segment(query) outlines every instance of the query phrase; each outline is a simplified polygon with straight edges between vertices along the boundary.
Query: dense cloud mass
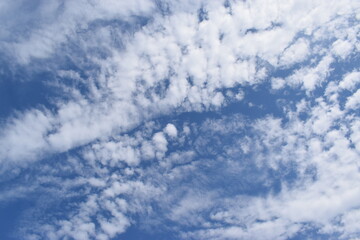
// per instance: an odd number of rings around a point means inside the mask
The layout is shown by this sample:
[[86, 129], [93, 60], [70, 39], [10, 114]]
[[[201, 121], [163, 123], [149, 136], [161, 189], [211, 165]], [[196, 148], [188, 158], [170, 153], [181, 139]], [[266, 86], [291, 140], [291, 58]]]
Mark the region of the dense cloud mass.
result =
[[235, 0], [195, 1], [142, 0], [130, 1], [106, 0], [71, 0], [35, 1], [14, 0], [0, 2], [0, 62], [0, 226], [0, 235], [8, 239], [50, 240], [65, 239], [83, 240], [92, 239], [265, 239], [360, 239], [360, 41], [360, 2], [352, 0], [267, 0], [239, 1]]

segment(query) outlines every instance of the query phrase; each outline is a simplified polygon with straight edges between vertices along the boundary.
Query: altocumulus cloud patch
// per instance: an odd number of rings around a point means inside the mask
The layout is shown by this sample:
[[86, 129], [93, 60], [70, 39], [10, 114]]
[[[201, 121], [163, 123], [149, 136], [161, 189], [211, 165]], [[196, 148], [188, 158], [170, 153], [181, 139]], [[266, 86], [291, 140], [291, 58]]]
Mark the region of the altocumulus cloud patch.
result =
[[18, 1], [0, 3], [0, 18], [2, 22], [0, 33], [1, 68], [0, 75], [0, 234], [3, 239], [55, 240], [60, 239], [270, 239], [360, 239], [360, 174], [359, 170], [360, 148], [360, 71], [359, 67], [360, 5], [357, 1], [279, 1], [267, 0], [245, 1], [113, 1]]

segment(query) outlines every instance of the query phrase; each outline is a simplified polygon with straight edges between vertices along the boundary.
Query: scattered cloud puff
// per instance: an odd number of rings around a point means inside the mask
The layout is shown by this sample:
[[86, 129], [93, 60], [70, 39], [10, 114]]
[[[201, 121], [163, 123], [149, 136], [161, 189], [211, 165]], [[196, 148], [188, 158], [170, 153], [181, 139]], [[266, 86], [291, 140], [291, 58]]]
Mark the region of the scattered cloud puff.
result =
[[164, 130], [170, 137], [177, 137], [178, 132], [177, 131], [176, 127], [172, 124], [170, 123], [168, 124], [167, 124]]
[[2, 60], [11, 76], [23, 76], [17, 72], [25, 72], [29, 79], [13, 79], [12, 82], [33, 81], [43, 73], [52, 72], [40, 81], [58, 91], [60, 95], [48, 97], [50, 102], [15, 111], [2, 118], [0, 128], [0, 183], [3, 187], [0, 201], [5, 203], [25, 198], [32, 199], [34, 207], [24, 214], [13, 235], [25, 239], [134, 239], [132, 231], [149, 238], [164, 235], [164, 239], [288, 239], [299, 237], [324, 236], [328, 239], [359, 239], [360, 188], [356, 184], [360, 179], [358, 162], [360, 151], [360, 120], [358, 112], [360, 100], [358, 61], [359, 5], [356, 1], [289, 1], [282, 3], [270, 0], [242, 1], [136, 1], [129, 3], [114, 1], [65, 1], [54, 3], [38, 0], [33, 7], [21, 0], [0, 4], [0, 18], [5, 24], [0, 32]]
[[302, 39], [298, 39], [295, 43], [285, 50], [284, 54], [280, 57], [280, 65], [292, 65], [292, 64], [300, 62], [306, 59], [310, 51], [309, 50], [309, 44], [307, 40]]
[[340, 88], [342, 89], [351, 90], [353, 91], [357, 85], [360, 81], [360, 72], [356, 71], [355, 71], [346, 75], [343, 80], [339, 83]]

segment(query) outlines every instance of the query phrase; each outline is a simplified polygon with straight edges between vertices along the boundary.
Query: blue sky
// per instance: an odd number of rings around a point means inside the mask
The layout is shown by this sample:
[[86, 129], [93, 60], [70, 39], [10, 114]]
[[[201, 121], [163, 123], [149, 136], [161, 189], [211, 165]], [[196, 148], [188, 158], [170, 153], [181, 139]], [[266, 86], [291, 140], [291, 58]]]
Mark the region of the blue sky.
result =
[[32, 1], [16, 0], [0, 3], [0, 64], [0, 237], [5, 240], [72, 239], [76, 240], [207, 239], [257, 239], [261, 240], [286, 239], [360, 239], [360, 164], [360, 71], [359, 67], [360, 3], [350, 0], [336, 1], [308, 0], [202, 1], [135, 0], [130, 2], [113, 0], [95, 1], [42, 0]]

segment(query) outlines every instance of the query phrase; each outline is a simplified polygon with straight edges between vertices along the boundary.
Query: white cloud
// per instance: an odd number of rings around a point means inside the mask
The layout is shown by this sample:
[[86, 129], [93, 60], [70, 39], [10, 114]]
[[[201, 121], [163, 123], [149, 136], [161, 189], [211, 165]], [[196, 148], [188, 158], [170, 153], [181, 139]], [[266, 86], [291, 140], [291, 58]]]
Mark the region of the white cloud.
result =
[[341, 219], [341, 221], [343, 224], [343, 228], [344, 234], [342, 237], [343, 239], [351, 237], [353, 234], [353, 236], [355, 240], [357, 236], [358, 238], [358, 233], [360, 232], [360, 228], [357, 223], [360, 221], [360, 209], [355, 209], [351, 211], [350, 211], [344, 215]]
[[340, 40], [335, 41], [332, 46], [332, 52], [336, 55], [344, 59], [350, 54], [353, 48], [353, 43], [352, 45], [349, 41], [338, 39]]
[[345, 89], [350, 90], [352, 91], [360, 81], [360, 72], [355, 71], [348, 74], [344, 77], [342, 81], [340, 81], [339, 85], [340, 89]]
[[166, 134], [170, 136], [171, 137], [177, 137], [177, 130], [175, 126], [173, 124], [169, 123], [170, 124], [167, 124], [164, 130]]
[[166, 152], [167, 151], [167, 147], [168, 143], [163, 133], [161, 132], [157, 132], [159, 133], [155, 133], [152, 139], [154, 145], [156, 150], [156, 157], [158, 158], [162, 158]]
[[[67, 39], [76, 36], [77, 31], [87, 30], [90, 24], [98, 19], [107, 20], [120, 18], [124, 20], [131, 21], [131, 16], [136, 15], [148, 15], [154, 11], [154, 3], [150, 1], [142, 0], [126, 3], [110, 0], [95, 2], [91, 4], [87, 1], [65, 1], [61, 4], [52, 2], [42, 1], [35, 2], [33, 7], [23, 8], [18, 6], [25, 6], [29, 3], [19, 0], [6, 5], [12, 11], [16, 11], [18, 16], [29, 16], [31, 17], [9, 18], [13, 21], [7, 22], [6, 29], [12, 29], [19, 24], [25, 25], [24, 28], [28, 28], [23, 35], [17, 36], [16, 31], [14, 34], [10, 31], [1, 33], [6, 37], [15, 40], [14, 42], [4, 43], [0, 46], [2, 50], [14, 56], [21, 63], [25, 64], [29, 63], [32, 58], [46, 58], [54, 54]], [[33, 12], [28, 12], [31, 8]], [[35, 27], [31, 25], [35, 22]]]
[[358, 120], [354, 120], [352, 125], [351, 128], [351, 133], [350, 138], [351, 140], [358, 152], [360, 152], [360, 122]]
[[345, 108], [350, 109], [357, 109], [360, 105], [360, 89], [358, 90], [357, 90], [354, 94], [349, 97], [348, 98], [345, 105]]
[[[2, 158], [6, 159], [10, 159], [13, 161], [17, 161], [32, 160], [37, 157], [41, 157], [41, 153], [46, 152], [49, 145], [44, 138], [47, 134], [47, 133], [51, 128], [51, 114], [37, 110], [32, 111], [26, 112], [19, 117], [11, 120], [7, 123], [7, 127], [2, 129], [0, 133], [0, 151]], [[3, 165], [6, 162], [2, 161]]]
[[324, 56], [318, 63], [315, 67], [309, 68], [311, 67], [304, 67], [297, 70], [293, 74], [286, 78], [287, 83], [291, 86], [295, 86], [302, 85], [307, 92], [310, 92], [314, 90], [321, 85], [321, 83], [325, 81], [330, 71], [331, 71], [330, 67], [331, 63], [335, 60], [330, 56]]
[[279, 90], [277, 89], [282, 89], [286, 84], [285, 80], [281, 78], [272, 78], [271, 81], [271, 85], [272, 89]]
[[[29, 142], [20, 155], [16, 144], [6, 143], [7, 152], [11, 155], [4, 155], [10, 159], [23, 159], [25, 155], [33, 159], [41, 152], [63, 152], [90, 142], [102, 136], [108, 136], [115, 132], [124, 132], [146, 120], [171, 111], [179, 107], [187, 111], [200, 111], [217, 108], [226, 104], [225, 96], [218, 90], [238, 86], [260, 84], [266, 77], [266, 69], [257, 63], [256, 57], [275, 66], [278, 58], [285, 52], [284, 59], [289, 62], [305, 58], [308, 42], [300, 39], [289, 47], [297, 33], [306, 30], [311, 34], [313, 29], [321, 29], [325, 22], [338, 12], [351, 12], [353, 4], [337, 3], [309, 2], [300, 4], [296, 1], [280, 6], [269, 1], [264, 4], [259, 0], [250, 5], [241, 2], [232, 4], [232, 13], [219, 2], [203, 6], [208, 11], [208, 19], [199, 23], [194, 15], [195, 9], [189, 6], [198, 6], [199, 2], [182, 7], [177, 2], [168, 6], [182, 11], [174, 11], [170, 16], [154, 15], [152, 22], [140, 29], [136, 29], [133, 35], [125, 37], [123, 50], [101, 42], [107, 42], [110, 35], [109, 31], [104, 29], [109, 25], [99, 26], [97, 31], [91, 30], [88, 25], [99, 19], [107, 20], [120, 19], [131, 22], [128, 16], [140, 14], [146, 16], [154, 10], [153, 3], [142, 1], [136, 4], [130, 3], [124, 4], [108, 2], [89, 5], [85, 2], [75, 3], [66, 2], [63, 9], [50, 23], [42, 25], [24, 42], [18, 41], [19, 53], [24, 63], [37, 54], [48, 57], [50, 52], [56, 52], [56, 45], [70, 41], [79, 42], [79, 47], [85, 51], [94, 46], [112, 52], [105, 60], [90, 54], [87, 58], [100, 68], [99, 73], [89, 72], [91, 94], [87, 96], [75, 95], [73, 100], [65, 103], [57, 102], [58, 112], [53, 114], [45, 113], [49, 125], [46, 129], [50, 133], [44, 135], [45, 129], [33, 133], [43, 138], [37, 141]], [[307, 91], [312, 91], [322, 83], [330, 70], [329, 66], [333, 60], [330, 56], [325, 56], [315, 68], [305, 67], [286, 79], [287, 84], [292, 85], [302, 84]], [[93, 31], [98, 39], [93, 43], [93, 38], [88, 38], [76, 33], [75, 28]], [[20, 132], [17, 125], [6, 125], [7, 132]], [[54, 32], [65, 32], [59, 37], [51, 38], [45, 36], [57, 36]], [[314, 6], [325, 11], [310, 11]], [[42, 45], [43, 50], [36, 50], [35, 45]], [[18, 117], [14, 121], [22, 122], [26, 120]], [[49, 7], [52, 14], [58, 7]], [[282, 84], [278, 85], [274, 82], [273, 87], [280, 88]], [[22, 140], [28, 138], [19, 136]], [[80, 8], [85, 11], [76, 11]], [[108, 7], [110, 3], [114, 6]]]
[[306, 59], [309, 53], [309, 44], [307, 40], [303, 39], [298, 39], [297, 41], [285, 50], [279, 61], [280, 65], [286, 65], [288, 66], [292, 64], [300, 62]]
[[[198, 136], [199, 148], [209, 147], [214, 149], [220, 147], [217, 153], [223, 156], [213, 161], [201, 159], [194, 151], [175, 151], [167, 156], [161, 155], [159, 162], [155, 161], [148, 170], [134, 166], [134, 172], [141, 172], [141, 181], [128, 180], [126, 174], [112, 174], [106, 182], [92, 178], [88, 180], [94, 188], [102, 189], [101, 194], [93, 195], [80, 207], [79, 214], [70, 220], [59, 222], [60, 230], [49, 229], [47, 234], [55, 234], [54, 240], [67, 235], [79, 239], [96, 235], [98, 238], [109, 239], [118, 234], [125, 231], [132, 221], [130, 215], [134, 213], [158, 219], [146, 224], [165, 224], [169, 219], [178, 226], [197, 227], [196, 231], [181, 231], [181, 236], [191, 239], [245, 239], [251, 237], [261, 239], [286, 239], [297, 234], [306, 223], [317, 227], [321, 232], [330, 234], [336, 232], [343, 234], [344, 238], [358, 233], [353, 220], [357, 216], [353, 209], [358, 208], [359, 188], [352, 183], [358, 181], [357, 166], [358, 153], [351, 145], [347, 133], [351, 130], [350, 138], [356, 141], [357, 132], [356, 123], [345, 121], [341, 129], [337, 130], [332, 128], [339, 119], [346, 118], [346, 113], [339, 110], [339, 106], [322, 100], [317, 100], [317, 105], [308, 110], [309, 104], [303, 99], [298, 111], [308, 111], [309, 118], [303, 121], [293, 116], [289, 123], [282, 124], [281, 119], [267, 117], [254, 122], [246, 121], [240, 116], [231, 116], [217, 120], [209, 120], [200, 126], [192, 125]], [[249, 196], [241, 191], [241, 181], [237, 176], [251, 178], [255, 172], [246, 173], [247, 164], [250, 164], [248, 168], [253, 170], [260, 169], [263, 176], [268, 168], [280, 175], [284, 174], [295, 166], [295, 182], [291, 183], [285, 178], [280, 178], [281, 186], [280, 192]], [[164, 132], [159, 132], [156, 128], [150, 127], [151, 131], [140, 129], [133, 137], [123, 136], [110, 142], [96, 143], [92, 146], [104, 146], [117, 144], [134, 145], [150, 144], [154, 152], [166, 152], [168, 144]], [[221, 185], [217, 187], [211, 184], [219, 184], [229, 178], [231, 182], [238, 181], [239, 191], [228, 190]], [[272, 178], [266, 175], [261, 178], [250, 180], [252, 184], [261, 183], [271, 189], [273, 185]], [[239, 144], [247, 141], [250, 147], [244, 154], [251, 157], [246, 161], [239, 149]], [[91, 216], [96, 216], [101, 227], [95, 229], [87, 220]], [[225, 140], [229, 133], [238, 135], [238, 141], [229, 141]], [[155, 212], [150, 208], [151, 203], [155, 203], [162, 209]], [[102, 214], [103, 210], [111, 212], [112, 218], [106, 219]], [[178, 131], [178, 141], [187, 134]], [[341, 226], [332, 221], [341, 218]], [[217, 146], [217, 138], [221, 139], [223, 145]], [[124, 197], [133, 201], [120, 200]], [[327, 124], [324, 124], [322, 118], [326, 118]], [[156, 182], [156, 187], [152, 186], [152, 182]], [[197, 147], [190, 144], [191, 149]], [[209, 142], [216, 145], [208, 146]], [[71, 230], [78, 228], [82, 231]], [[128, 175], [132, 178], [137, 175]], [[104, 162], [105, 167], [110, 166]]]

